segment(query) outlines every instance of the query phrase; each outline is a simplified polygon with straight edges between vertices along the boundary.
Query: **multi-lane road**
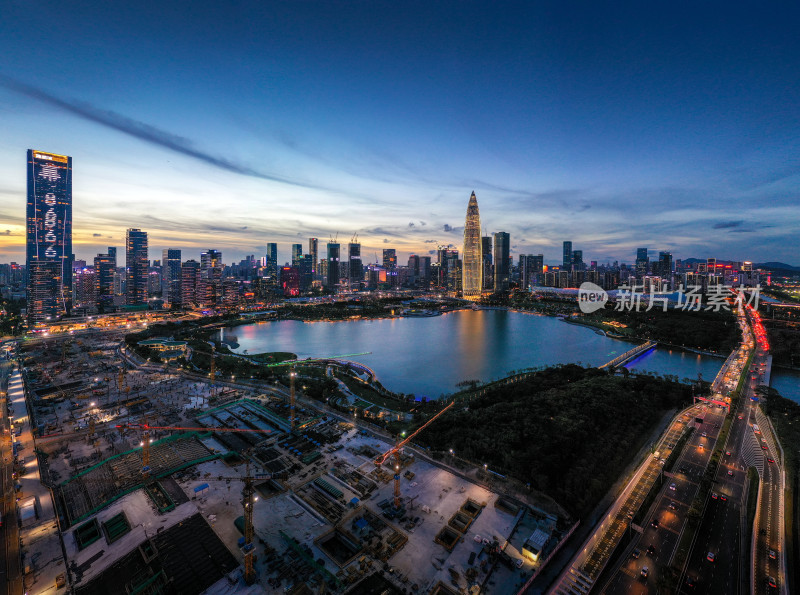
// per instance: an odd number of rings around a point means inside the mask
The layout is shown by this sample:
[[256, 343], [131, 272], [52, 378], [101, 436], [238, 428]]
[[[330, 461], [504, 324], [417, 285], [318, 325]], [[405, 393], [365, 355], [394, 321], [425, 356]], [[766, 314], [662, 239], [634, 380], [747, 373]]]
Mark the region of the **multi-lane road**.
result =
[[[19, 531], [17, 521], [15, 491], [13, 486], [12, 469], [13, 456], [7, 405], [8, 399], [5, 397], [0, 400], [0, 407], [2, 411], [0, 415], [0, 455], [2, 462], [0, 466], [0, 476], [2, 499], [0, 503], [0, 514], [2, 514], [2, 526], [0, 526], [0, 539], [2, 543], [0, 550], [4, 559], [0, 565], [0, 595], [17, 595], [23, 593], [19, 546]], [[0, 364], [0, 392], [6, 393], [13, 366], [12, 362], [3, 360]]]
[[[749, 380], [751, 372], [757, 378], [766, 357], [766, 343], [752, 333], [748, 322], [740, 312], [739, 322], [742, 327], [744, 340], [738, 352], [726, 362], [714, 384], [715, 398], [721, 402], [738, 384], [742, 374], [748, 374], [742, 399], [732, 417], [730, 430], [724, 444], [716, 444], [728, 409], [712, 402], [704, 405], [698, 417], [702, 419], [674, 467], [674, 474], [668, 479], [641, 527], [613, 568], [607, 570], [608, 579], [603, 581], [601, 588], [604, 593], [640, 593], [655, 592], [674, 581], [667, 568], [674, 565], [691, 507], [697, 508], [690, 514], [700, 514], [700, 523], [690, 543], [685, 565], [678, 578], [677, 591], [684, 594], [697, 593], [743, 594], [751, 591], [751, 578], [756, 593], [777, 593], [783, 578], [782, 509], [782, 468], [773, 437], [754, 434], [754, 422], [763, 433], [766, 420], [752, 400], [756, 383]], [[756, 467], [763, 481], [755, 530], [755, 548], [752, 552], [753, 572], [750, 571], [751, 536], [746, 517], [747, 485], [747, 467]], [[711, 488], [702, 500], [695, 500], [715, 448], [721, 449]], [[750, 373], [743, 368], [749, 354], [755, 351]]]

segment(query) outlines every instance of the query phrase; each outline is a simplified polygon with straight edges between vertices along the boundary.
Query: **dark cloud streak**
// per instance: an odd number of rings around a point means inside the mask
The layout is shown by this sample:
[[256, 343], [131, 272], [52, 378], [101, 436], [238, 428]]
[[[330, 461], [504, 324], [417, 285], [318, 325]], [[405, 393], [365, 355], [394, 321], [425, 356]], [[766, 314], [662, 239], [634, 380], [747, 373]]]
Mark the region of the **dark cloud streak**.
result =
[[89, 103], [62, 99], [36, 87], [18, 81], [0, 74], [0, 85], [21, 94], [65, 111], [81, 118], [146, 142], [198, 160], [223, 170], [237, 174], [310, 189], [326, 190], [326, 188], [259, 171], [247, 166], [243, 166], [216, 155], [194, 148], [190, 140], [168, 132], [109, 110], [103, 110]]

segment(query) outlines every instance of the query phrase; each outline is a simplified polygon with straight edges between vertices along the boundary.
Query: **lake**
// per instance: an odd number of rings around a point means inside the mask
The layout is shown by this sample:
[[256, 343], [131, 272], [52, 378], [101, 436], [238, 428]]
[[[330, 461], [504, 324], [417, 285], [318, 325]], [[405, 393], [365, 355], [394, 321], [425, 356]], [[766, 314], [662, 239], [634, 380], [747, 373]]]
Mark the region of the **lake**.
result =
[[[237, 326], [220, 331], [227, 340], [234, 336], [239, 345], [237, 353], [284, 351], [296, 353], [299, 358], [340, 356], [345, 354], [368, 353], [344, 358], [361, 362], [374, 370], [380, 382], [390, 390], [434, 398], [455, 392], [457, 383], [472, 379], [484, 381], [501, 378], [516, 370], [562, 363], [579, 363], [598, 366], [629, 350], [635, 344], [607, 337], [587, 327], [567, 323], [557, 318], [504, 310], [464, 310], [426, 318], [361, 319], [337, 322], [307, 322], [287, 320]], [[659, 348], [630, 363], [628, 368], [695, 379], [701, 374], [704, 380], [713, 381], [724, 359], [664, 348]]]

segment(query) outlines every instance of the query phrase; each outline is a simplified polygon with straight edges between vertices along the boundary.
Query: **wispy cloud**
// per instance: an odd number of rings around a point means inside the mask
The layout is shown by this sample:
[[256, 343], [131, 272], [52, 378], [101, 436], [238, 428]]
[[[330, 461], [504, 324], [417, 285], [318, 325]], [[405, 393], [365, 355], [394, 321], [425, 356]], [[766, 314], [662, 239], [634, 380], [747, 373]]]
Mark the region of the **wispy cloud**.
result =
[[302, 181], [295, 180], [262, 171], [234, 162], [215, 154], [196, 148], [190, 140], [112, 111], [103, 109], [86, 102], [57, 97], [40, 88], [26, 84], [0, 74], [0, 85], [16, 92], [67, 112], [84, 119], [117, 131], [140, 140], [195, 159], [220, 169], [237, 174], [310, 189], [327, 190], [326, 188]]

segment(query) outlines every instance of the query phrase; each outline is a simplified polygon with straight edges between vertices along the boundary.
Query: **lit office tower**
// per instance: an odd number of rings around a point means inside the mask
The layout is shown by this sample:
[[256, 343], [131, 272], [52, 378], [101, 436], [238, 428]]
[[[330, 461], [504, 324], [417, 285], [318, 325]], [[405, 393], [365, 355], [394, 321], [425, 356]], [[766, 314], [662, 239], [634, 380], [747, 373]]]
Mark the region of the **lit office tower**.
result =
[[277, 245], [276, 243], [268, 243], [266, 247], [266, 276], [273, 280], [277, 280], [278, 274], [278, 268]]
[[327, 266], [327, 285], [329, 289], [334, 290], [336, 289], [339, 283], [340, 245], [337, 243], [327, 243], [327, 256], [326, 260]]
[[220, 268], [223, 266], [221, 252], [213, 249], [209, 249], [201, 253], [201, 259], [200, 266], [201, 270], [206, 271], [213, 268]]
[[116, 268], [116, 252], [114, 249], [114, 255], [108, 254], [99, 254], [94, 258], [95, 280], [95, 291], [96, 305], [99, 313], [105, 313], [112, 310], [114, 303], [114, 279]]
[[505, 291], [509, 289], [510, 273], [510, 262], [509, 258], [510, 252], [510, 235], [506, 232], [497, 232], [494, 236], [494, 269], [495, 273], [494, 278], [494, 291]]
[[302, 252], [302, 244], [292, 244], [292, 258], [291, 262], [293, 267], [299, 267], [303, 255]]
[[667, 278], [671, 276], [673, 267], [672, 255], [671, 252], [663, 251], [659, 253], [659, 273], [661, 277]]
[[646, 275], [649, 267], [648, 248], [638, 248], [635, 266], [636, 275], [640, 277]]
[[161, 264], [162, 272], [162, 299], [170, 304], [180, 305], [182, 300], [181, 257], [181, 250], [175, 249], [164, 249], [162, 252], [162, 260]]
[[582, 250], [574, 250], [572, 253], [572, 259], [573, 269], [576, 271], [581, 271], [584, 269], [583, 254]]
[[126, 231], [126, 305], [139, 305], [147, 303], [147, 291], [149, 274], [148, 245], [147, 232], [131, 228]]
[[383, 267], [386, 272], [386, 283], [391, 287], [397, 287], [397, 262], [396, 249], [383, 249]]
[[479, 210], [476, 195], [473, 191], [470, 197], [466, 215], [462, 261], [462, 294], [464, 298], [475, 300], [480, 298], [483, 285], [483, 275], [482, 243]]
[[309, 253], [312, 257], [312, 280], [316, 280], [319, 274], [318, 268], [319, 266], [318, 243], [318, 238], [309, 238]]
[[27, 233], [26, 262], [28, 274], [27, 295], [27, 314], [29, 322], [33, 324], [47, 321], [70, 313], [72, 304], [72, 157], [31, 150], [27, 150], [27, 204], [26, 223]]
[[349, 267], [349, 285], [352, 290], [359, 290], [364, 276], [361, 257], [361, 244], [356, 242], [352, 242], [348, 244]]
[[482, 238], [483, 284], [483, 289], [491, 291], [494, 285], [493, 258], [493, 238], [490, 236], [483, 236]]
[[562, 268], [567, 270], [571, 270], [572, 265], [573, 261], [572, 241], [563, 241], [563, 249]]

